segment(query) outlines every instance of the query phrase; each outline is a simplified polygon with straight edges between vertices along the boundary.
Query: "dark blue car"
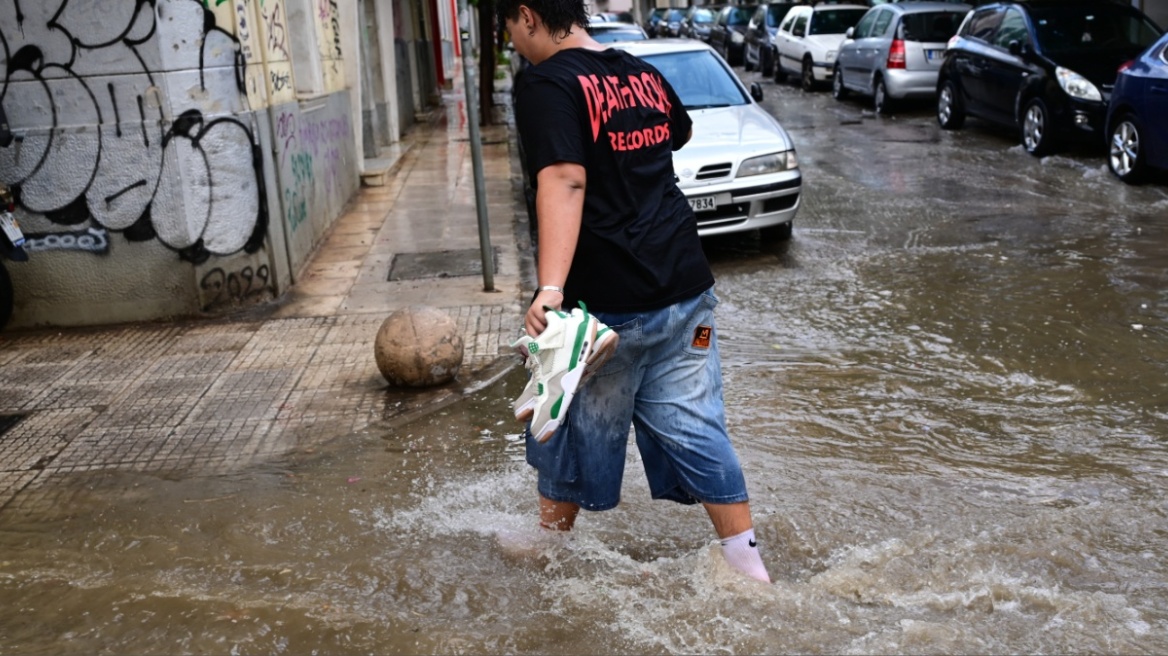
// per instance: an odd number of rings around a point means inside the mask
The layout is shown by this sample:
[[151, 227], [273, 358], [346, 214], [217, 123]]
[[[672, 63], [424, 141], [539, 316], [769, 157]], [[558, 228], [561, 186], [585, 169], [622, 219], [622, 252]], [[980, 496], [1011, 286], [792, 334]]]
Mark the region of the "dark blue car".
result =
[[1147, 178], [1150, 168], [1168, 169], [1168, 35], [1167, 33], [1139, 56], [1121, 67], [1110, 100], [1107, 120], [1109, 140], [1109, 169], [1125, 183], [1138, 183]]

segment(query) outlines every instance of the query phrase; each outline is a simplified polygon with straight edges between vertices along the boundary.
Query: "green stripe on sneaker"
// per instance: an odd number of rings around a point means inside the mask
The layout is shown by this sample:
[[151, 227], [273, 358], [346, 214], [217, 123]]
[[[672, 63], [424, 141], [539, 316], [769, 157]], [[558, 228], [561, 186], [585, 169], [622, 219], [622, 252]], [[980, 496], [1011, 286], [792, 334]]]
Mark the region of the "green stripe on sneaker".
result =
[[564, 395], [560, 395], [555, 402], [550, 410], [550, 417], [553, 419], [558, 419], [560, 412], [561, 405], [564, 399]]
[[588, 325], [590, 323], [585, 312], [585, 317], [578, 327], [568, 370], [575, 369], [579, 361], [581, 348], [586, 337]]

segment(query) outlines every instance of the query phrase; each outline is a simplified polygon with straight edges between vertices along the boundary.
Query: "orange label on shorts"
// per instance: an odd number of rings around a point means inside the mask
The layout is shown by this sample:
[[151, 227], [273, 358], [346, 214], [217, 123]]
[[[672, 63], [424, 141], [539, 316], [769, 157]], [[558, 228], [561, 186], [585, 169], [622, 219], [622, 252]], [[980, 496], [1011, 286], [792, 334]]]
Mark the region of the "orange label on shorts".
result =
[[692, 345], [693, 347], [706, 349], [710, 347], [710, 345], [712, 334], [712, 326], [700, 325], [695, 330]]

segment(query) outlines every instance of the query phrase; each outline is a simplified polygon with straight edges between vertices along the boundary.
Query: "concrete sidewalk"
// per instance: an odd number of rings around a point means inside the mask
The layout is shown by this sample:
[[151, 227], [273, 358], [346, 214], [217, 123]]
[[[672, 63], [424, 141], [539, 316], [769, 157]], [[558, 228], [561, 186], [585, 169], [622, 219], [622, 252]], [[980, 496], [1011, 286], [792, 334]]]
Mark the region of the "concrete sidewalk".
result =
[[[522, 301], [531, 291], [526, 219], [512, 166], [514, 154], [508, 125], [484, 127], [482, 137], [491, 242], [498, 256], [493, 292], [484, 291], [471, 157], [461, 85], [457, 82], [431, 120], [415, 127], [397, 154], [400, 160], [384, 186], [362, 188], [291, 291], [277, 302], [228, 319], [0, 334], [0, 512], [35, 513], [68, 503], [72, 492], [116, 471], [220, 474], [356, 431], [374, 422], [404, 420], [456, 400], [498, 378], [518, 362], [506, 346], [522, 328]], [[466, 347], [459, 379], [444, 387], [418, 391], [389, 388], [377, 368], [372, 349], [378, 328], [391, 311], [414, 303], [440, 307], [456, 319]], [[419, 259], [414, 254], [437, 256], [437, 265]], [[464, 258], [434, 253], [465, 250]]]

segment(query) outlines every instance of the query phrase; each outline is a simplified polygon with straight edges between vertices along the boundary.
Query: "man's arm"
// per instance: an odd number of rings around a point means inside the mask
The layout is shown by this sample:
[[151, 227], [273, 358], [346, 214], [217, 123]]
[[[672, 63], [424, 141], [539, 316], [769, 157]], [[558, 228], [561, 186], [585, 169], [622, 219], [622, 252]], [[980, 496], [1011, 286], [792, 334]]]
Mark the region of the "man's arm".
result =
[[[581, 164], [561, 162], [542, 168], [537, 175], [536, 211], [538, 227], [538, 285], [563, 287], [571, 267], [581, 228], [586, 181], [586, 171]], [[559, 308], [563, 300], [562, 294], [554, 291], [540, 291], [526, 314], [525, 325], [528, 334], [534, 337], [543, 332], [547, 325], [543, 306]]]

